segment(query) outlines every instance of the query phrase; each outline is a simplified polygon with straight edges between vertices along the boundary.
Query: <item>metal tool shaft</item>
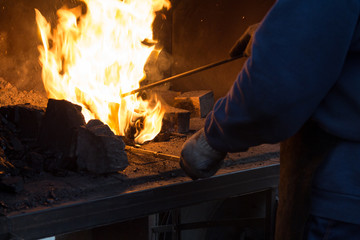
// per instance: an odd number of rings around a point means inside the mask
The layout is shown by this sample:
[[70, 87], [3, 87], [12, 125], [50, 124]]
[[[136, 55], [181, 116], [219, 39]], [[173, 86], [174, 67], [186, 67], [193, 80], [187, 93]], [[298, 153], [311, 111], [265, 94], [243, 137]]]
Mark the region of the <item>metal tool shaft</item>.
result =
[[150, 84], [144, 86], [133, 90], [129, 92], [121, 94], [121, 97], [125, 97], [136, 93], [145, 90], [161, 85], [174, 80], [178, 79], [197, 73], [214, 67], [233, 61], [242, 57], [244, 56], [242, 55], [227, 59], [217, 62], [213, 63], [200, 67], [178, 74]]

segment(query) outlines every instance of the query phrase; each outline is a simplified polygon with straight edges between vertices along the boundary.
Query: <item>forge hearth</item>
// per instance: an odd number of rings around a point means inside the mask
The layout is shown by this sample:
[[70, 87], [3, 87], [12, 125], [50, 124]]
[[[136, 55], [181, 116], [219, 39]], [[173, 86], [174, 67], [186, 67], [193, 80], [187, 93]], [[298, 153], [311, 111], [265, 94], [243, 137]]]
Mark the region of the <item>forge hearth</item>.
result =
[[[201, 108], [201, 96], [180, 96], [186, 92], [212, 89], [215, 100], [227, 93], [242, 64], [244, 59], [181, 80], [156, 90], [170, 107], [165, 115], [164, 128], [154, 140], [137, 147], [131, 140], [127, 142], [109, 132], [103, 123], [95, 121], [85, 124], [77, 115], [77, 106], [70, 111], [76, 124], [69, 124], [71, 131], [66, 131], [59, 126], [68, 120], [53, 117], [54, 125], [49, 124], [49, 131], [41, 130], [48, 102], [41, 77], [38, 47], [41, 43], [36, 26], [34, 8], [38, 9], [54, 26], [56, 22], [56, 10], [65, 4], [72, 8], [80, 2], [59, 0], [53, 1], [5, 1], [1, 4], [0, 13], [0, 108], [0, 144], [0, 239], [19, 238], [34, 239], [87, 229], [130, 219], [222, 197], [229, 197], [272, 188], [277, 185], [279, 145], [263, 145], [251, 148], [247, 152], [229, 154], [220, 170], [214, 178], [196, 181], [191, 181], [180, 168], [178, 162], [182, 144], [194, 133], [202, 127], [207, 110]], [[168, 11], [158, 13], [154, 23], [154, 39], [158, 39], [170, 59], [171, 68], [161, 73], [165, 78], [228, 57], [228, 51], [248, 25], [259, 22], [274, 0], [222, 1], [211, 1], [171, 0], [172, 8]], [[149, 75], [149, 80], [159, 80], [157, 76], [153, 78], [149, 69], [145, 69]], [[60, 136], [52, 135], [53, 127], [61, 132]], [[44, 131], [40, 142], [36, 133]], [[103, 162], [102, 167], [97, 166], [99, 158]], [[197, 107], [197, 114], [191, 111]], [[19, 88], [13, 87], [8, 81]]]
[[[11, 105], [0, 107], [1, 132], [3, 141], [1, 171], [3, 175], [29, 177], [45, 171], [57, 175], [63, 175], [70, 171], [84, 171], [96, 174], [103, 174], [114, 173], [124, 170], [128, 165], [128, 159], [123, 138], [114, 134], [107, 125], [98, 120], [90, 120], [87, 124], [81, 112], [81, 107], [64, 100], [49, 99], [46, 108], [27, 104]], [[204, 116], [204, 109], [210, 109], [214, 101], [211, 91], [204, 91], [196, 94], [175, 94], [172, 100], [166, 99], [174, 105], [172, 106], [162, 99], [163, 105], [166, 111], [161, 132], [154, 140], [154, 142], [168, 142], [170, 138], [176, 136], [184, 139], [187, 134], [191, 134], [190, 127], [190, 116], [194, 114], [199, 117], [200, 111]], [[6, 177], [2, 182], [5, 190], [16, 192], [21, 191], [21, 180]], [[129, 142], [130, 136], [125, 136], [126, 144], [134, 145], [133, 140]], [[191, 103], [192, 108], [187, 110], [173, 106], [189, 107]], [[142, 153], [149, 153], [149, 150]], [[137, 152], [142, 152], [140, 148]]]
[[[164, 149], [155, 151], [146, 148], [147, 144], [138, 149], [130, 148], [125, 149], [123, 138], [114, 134], [107, 125], [98, 120], [90, 120], [87, 124], [81, 112], [81, 107], [64, 100], [49, 99], [45, 108], [28, 103], [13, 105], [0, 106], [0, 135], [2, 140], [0, 172], [0, 187], [4, 192], [19, 193], [24, 190], [24, 182], [33, 180], [45, 174], [51, 174], [58, 177], [64, 177], [73, 172], [101, 175], [121, 172], [129, 166], [128, 154], [140, 155], [146, 159], [158, 157], [163, 160], [173, 160], [171, 166], [176, 167], [180, 148], [179, 144], [185, 140], [187, 136], [192, 134], [195, 130], [190, 130], [190, 111], [171, 106], [167, 103], [175, 104], [174, 97], [179, 96], [179, 92], [171, 98], [167, 97], [160, 98], [166, 109], [162, 130], [153, 142], [159, 144], [165, 144], [177, 138], [179, 143], [169, 147], [177, 150], [170, 153], [175, 155], [163, 154]], [[3, 83], [4, 88], [14, 90], [14, 95], [18, 94], [24, 102], [23, 94], [9, 84]], [[124, 138], [133, 146], [134, 142], [129, 140], [130, 136]], [[136, 167], [135, 172], [140, 171]]]
[[[189, 117], [188, 130], [182, 133], [175, 131], [170, 134], [168, 127], [162, 134], [168, 137], [144, 143], [140, 148], [133, 146], [126, 146], [119, 136], [115, 136], [106, 125], [97, 120], [91, 120], [85, 125], [78, 106], [65, 101], [49, 100], [50, 110], [43, 106], [29, 104], [23, 97], [20, 102], [0, 107], [0, 136], [1, 140], [0, 157], [0, 239], [6, 239], [13, 234], [27, 238], [40, 238], [113, 223], [182, 206], [210, 200], [215, 196], [226, 197], [275, 186], [277, 181], [279, 145], [263, 145], [249, 149], [248, 152], [228, 154], [223, 166], [214, 178], [192, 182], [179, 167], [179, 159], [182, 143], [204, 125], [204, 118], [190, 116], [190, 112], [186, 110]], [[180, 94], [168, 93], [174, 96], [180, 96]], [[176, 100], [167, 100], [173, 104]], [[57, 109], [52, 114], [51, 108]], [[67, 143], [75, 143], [75, 147]], [[214, 185], [217, 192], [213, 193]], [[39, 136], [36, 132], [43, 132]], [[53, 216], [57, 216], [55, 223]], [[233, 184], [238, 183], [238, 188]]]
[[[10, 212], [65, 201], [85, 195], [92, 191], [101, 189], [103, 183], [104, 189], [111, 190], [105, 186], [115, 184], [122, 189], [131, 189], [133, 185], [154, 184], [159, 181], [171, 182], [177, 178], [188, 179], [179, 167], [178, 161], [182, 145], [186, 139], [203, 126], [204, 118], [191, 118], [188, 123], [187, 130], [180, 134], [175, 131], [173, 134], [168, 134], [166, 139], [148, 142], [137, 149], [133, 147], [127, 150], [122, 138], [113, 134], [107, 126], [98, 120], [92, 120], [85, 124], [80, 107], [67, 101], [50, 99], [47, 108], [28, 104], [13, 105], [0, 107], [1, 138], [0, 191], [1, 200], [0, 208], [2, 212]], [[252, 149], [249, 153], [235, 154], [229, 154], [228, 159], [224, 164], [225, 168], [239, 168], [238, 164], [258, 164], [262, 165], [264, 160], [270, 163], [278, 157], [278, 146], [274, 145]], [[257, 157], [246, 157], [259, 152], [265, 152]]]

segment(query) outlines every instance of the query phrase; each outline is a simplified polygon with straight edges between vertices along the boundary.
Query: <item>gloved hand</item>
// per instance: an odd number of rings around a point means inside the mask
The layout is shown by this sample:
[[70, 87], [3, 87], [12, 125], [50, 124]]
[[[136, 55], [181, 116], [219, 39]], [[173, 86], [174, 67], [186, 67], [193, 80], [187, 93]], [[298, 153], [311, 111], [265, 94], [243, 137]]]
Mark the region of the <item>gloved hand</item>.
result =
[[192, 136], [183, 144], [181, 153], [180, 164], [181, 167], [188, 176], [195, 180], [199, 178], [206, 178], [214, 175], [221, 166], [226, 155], [226, 152], [220, 152], [212, 148], [208, 143], [205, 136], [204, 129], [201, 129]]
[[255, 23], [257, 24], [250, 25], [243, 34], [237, 41], [232, 48], [229, 54], [231, 58], [236, 57], [242, 55], [245, 57], [250, 57], [251, 55], [251, 51], [253, 39], [253, 36], [255, 32], [259, 25], [259, 23]]

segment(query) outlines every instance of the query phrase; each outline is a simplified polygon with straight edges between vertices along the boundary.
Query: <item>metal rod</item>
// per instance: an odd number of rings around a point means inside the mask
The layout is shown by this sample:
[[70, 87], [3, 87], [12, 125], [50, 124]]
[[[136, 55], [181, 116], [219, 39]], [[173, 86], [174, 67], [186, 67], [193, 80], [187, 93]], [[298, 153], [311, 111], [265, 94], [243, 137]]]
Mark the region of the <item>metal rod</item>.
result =
[[180, 157], [178, 156], [161, 153], [149, 150], [138, 148], [133, 147], [129, 146], [125, 146], [125, 149], [126, 151], [138, 154], [144, 154], [148, 156], [149, 156], [166, 160], [179, 161], [180, 159]]
[[174, 80], [188, 76], [205, 70], [224, 64], [233, 61], [242, 57], [243, 57], [243, 55], [239, 55], [241, 56], [238, 56], [213, 63], [187, 71], [164, 79], [147, 85], [133, 90], [129, 92], [121, 94], [121, 97], [125, 97], [150, 88], [161, 85]]

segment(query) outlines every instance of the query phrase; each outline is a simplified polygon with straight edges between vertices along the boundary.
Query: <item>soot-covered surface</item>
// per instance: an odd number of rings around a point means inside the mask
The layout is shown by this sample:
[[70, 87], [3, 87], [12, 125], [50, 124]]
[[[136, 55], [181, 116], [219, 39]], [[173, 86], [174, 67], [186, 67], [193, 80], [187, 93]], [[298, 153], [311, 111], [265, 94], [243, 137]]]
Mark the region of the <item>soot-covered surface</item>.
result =
[[[87, 201], [115, 195], [189, 181], [192, 180], [183, 173], [179, 166], [178, 161], [171, 159], [156, 158], [147, 154], [127, 152], [129, 164], [125, 170], [114, 173], [102, 175], [93, 174], [86, 172], [78, 172], [68, 171], [62, 176], [56, 176], [47, 172], [42, 172], [38, 175], [23, 179], [23, 190], [17, 193], [11, 193], [4, 191], [0, 191], [0, 208], [1, 214], [7, 214], [20, 211], [21, 212], [32, 211], [33, 209], [46, 208], [69, 202]], [[278, 145], [263, 145], [249, 149], [243, 153], [229, 154], [222, 169], [218, 172], [218, 175], [235, 171], [254, 168], [278, 163]], [[157, 152], [178, 156], [182, 145], [187, 137], [173, 137], [167, 142], [160, 142], [148, 143], [144, 148]]]
[[[22, 171], [13, 173], [6, 173], [0, 176], [11, 190], [2, 187], [0, 191], [0, 215], [12, 215], [25, 212], [30, 212], [76, 202], [86, 202], [97, 199], [174, 184], [191, 181], [180, 168], [178, 161], [182, 145], [192, 134], [203, 126], [204, 119], [198, 118], [192, 118], [190, 124], [190, 131], [185, 134], [174, 134], [162, 141], [154, 141], [144, 144], [135, 151], [125, 149], [128, 160], [128, 166], [123, 170], [106, 174], [97, 174], [86, 171], [63, 170], [55, 172], [48, 169], [32, 169], [19, 163]], [[274, 164], [278, 163], [279, 151], [279, 145], [263, 145], [249, 149], [248, 152], [229, 154], [217, 175]], [[0, 96], [1, 107], [16, 104], [24, 104], [41, 110], [46, 106], [47, 100], [44, 96], [35, 92], [21, 92], [3, 80], [0, 85], [0, 92], [5, 93]], [[161, 153], [161, 157], [150, 153]], [[31, 154], [35, 161], [37, 155]], [[45, 163], [52, 161], [46, 158]], [[15, 144], [10, 141], [9, 146]], [[12, 154], [16, 150], [12, 149]]]

